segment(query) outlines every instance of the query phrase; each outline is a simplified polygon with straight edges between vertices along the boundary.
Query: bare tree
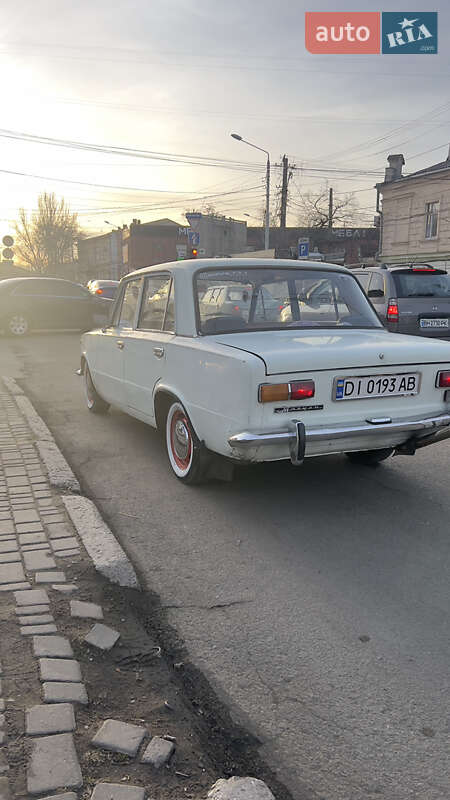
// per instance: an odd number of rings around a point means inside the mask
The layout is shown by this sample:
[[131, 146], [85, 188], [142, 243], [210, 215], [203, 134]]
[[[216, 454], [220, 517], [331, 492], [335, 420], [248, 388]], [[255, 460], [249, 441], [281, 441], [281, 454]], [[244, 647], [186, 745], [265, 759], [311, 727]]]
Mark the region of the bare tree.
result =
[[[317, 193], [309, 191], [300, 195], [296, 204], [299, 208], [298, 224], [302, 227], [325, 228], [329, 226], [329, 197], [327, 188], [324, 187]], [[333, 227], [337, 223], [344, 226], [353, 225], [358, 225], [358, 206], [352, 193], [351, 192], [334, 199], [332, 214], [332, 223]]]
[[22, 261], [33, 271], [40, 273], [51, 273], [56, 271], [59, 265], [73, 261], [75, 241], [79, 233], [77, 215], [71, 212], [64, 199], [58, 201], [54, 193], [42, 193], [38, 199], [38, 210], [29, 217], [23, 208], [19, 210], [19, 219], [15, 226], [16, 236], [15, 249]]

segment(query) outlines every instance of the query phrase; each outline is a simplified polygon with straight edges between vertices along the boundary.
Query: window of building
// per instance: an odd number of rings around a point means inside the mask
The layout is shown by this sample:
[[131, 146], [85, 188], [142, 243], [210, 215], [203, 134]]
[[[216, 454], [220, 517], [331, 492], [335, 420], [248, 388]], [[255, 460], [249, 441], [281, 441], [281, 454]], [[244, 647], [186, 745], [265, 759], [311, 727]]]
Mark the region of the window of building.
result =
[[436, 238], [438, 231], [439, 205], [439, 201], [434, 201], [432, 202], [426, 203], [426, 214], [425, 237], [427, 239]]

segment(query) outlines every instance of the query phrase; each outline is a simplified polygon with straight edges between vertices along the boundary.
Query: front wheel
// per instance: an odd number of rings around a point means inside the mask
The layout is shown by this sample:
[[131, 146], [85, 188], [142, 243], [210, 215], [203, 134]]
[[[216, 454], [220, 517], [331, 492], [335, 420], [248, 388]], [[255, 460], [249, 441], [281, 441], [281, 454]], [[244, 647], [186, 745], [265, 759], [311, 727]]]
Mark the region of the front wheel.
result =
[[18, 313], [11, 316], [8, 321], [7, 326], [7, 331], [10, 335], [17, 336], [22, 336], [27, 334], [29, 330], [29, 323], [27, 318], [21, 313]]
[[385, 460], [391, 456], [393, 452], [393, 448], [385, 448], [385, 449], [362, 451], [358, 452], [348, 452], [346, 455], [350, 462], [357, 465], [374, 466]]
[[92, 413], [103, 414], [107, 412], [109, 408], [109, 404], [104, 401], [97, 392], [94, 386], [89, 368], [85, 363], [84, 374], [84, 383], [86, 403], [87, 407]]
[[170, 465], [177, 478], [187, 484], [200, 484], [204, 478], [205, 464], [200, 444], [194, 432], [187, 413], [181, 403], [173, 402], [168, 411], [166, 422], [166, 447]]

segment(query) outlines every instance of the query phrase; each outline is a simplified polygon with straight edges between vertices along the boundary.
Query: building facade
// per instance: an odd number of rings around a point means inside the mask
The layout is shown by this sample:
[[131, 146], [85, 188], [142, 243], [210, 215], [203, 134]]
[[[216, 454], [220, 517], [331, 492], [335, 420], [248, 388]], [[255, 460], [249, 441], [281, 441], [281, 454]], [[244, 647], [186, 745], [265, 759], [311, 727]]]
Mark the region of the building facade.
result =
[[146, 224], [134, 219], [130, 226], [125, 226], [122, 230], [122, 258], [124, 274], [143, 267], [174, 261], [178, 258], [188, 258], [189, 241], [188, 236], [188, 229], [169, 219], [161, 219]]
[[[282, 258], [297, 258], [298, 246], [299, 239], [309, 240], [309, 251], [312, 256], [328, 262], [351, 266], [356, 266], [362, 263], [372, 263], [376, 257], [379, 245], [379, 231], [378, 227], [356, 228], [311, 228], [287, 227], [287, 228], [270, 228], [270, 247], [275, 249], [275, 257]], [[264, 246], [264, 229], [260, 227], [256, 228], [248, 227], [247, 244], [247, 250], [261, 250]]]
[[387, 263], [423, 262], [438, 266], [450, 266], [450, 151], [446, 161], [438, 163], [429, 167], [407, 175], [403, 174], [404, 159], [403, 154], [390, 155], [388, 159], [389, 165], [386, 169], [385, 180], [377, 186], [381, 202], [380, 210], [381, 222], [380, 260]]
[[247, 223], [215, 214], [205, 214], [198, 212], [192, 212], [186, 214], [192, 233], [198, 235], [198, 241], [196, 245], [200, 257], [208, 258], [217, 257], [224, 257], [245, 251], [247, 244]]
[[78, 240], [78, 279], [82, 282], [93, 279], [119, 280], [123, 275], [122, 246], [122, 229], [117, 229], [105, 234]]

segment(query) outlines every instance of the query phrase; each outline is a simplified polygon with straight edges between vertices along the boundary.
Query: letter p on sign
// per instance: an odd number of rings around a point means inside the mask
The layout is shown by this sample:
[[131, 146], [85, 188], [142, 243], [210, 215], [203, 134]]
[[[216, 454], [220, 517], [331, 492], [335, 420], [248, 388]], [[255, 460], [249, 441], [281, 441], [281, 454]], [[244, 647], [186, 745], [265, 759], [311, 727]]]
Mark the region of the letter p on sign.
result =
[[313, 54], [380, 54], [380, 12], [305, 12], [305, 44], [308, 51]]

